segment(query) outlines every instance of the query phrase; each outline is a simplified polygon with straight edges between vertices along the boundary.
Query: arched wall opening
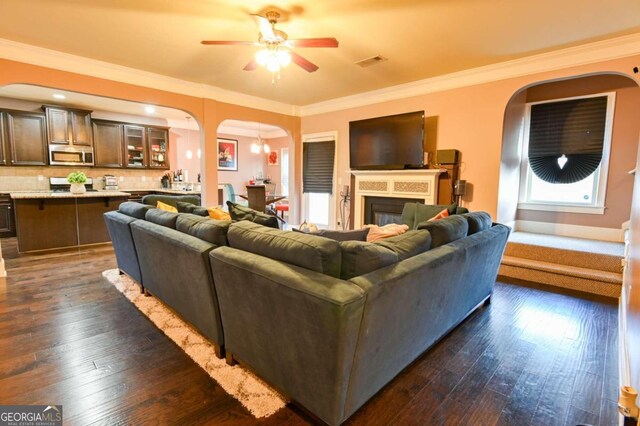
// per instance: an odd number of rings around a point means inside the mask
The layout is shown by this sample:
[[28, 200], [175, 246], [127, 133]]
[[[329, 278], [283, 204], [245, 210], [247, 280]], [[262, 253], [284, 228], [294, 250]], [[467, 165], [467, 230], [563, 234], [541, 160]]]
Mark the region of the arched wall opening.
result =
[[[122, 125], [167, 127], [168, 135], [168, 151], [161, 154], [162, 161], [168, 161], [168, 168], [136, 167], [126, 167], [130, 154], [122, 141], [118, 144], [121, 152], [121, 166], [100, 160], [98, 146], [94, 147], [95, 166], [45, 166], [30, 166], [19, 165], [19, 169], [11, 167], [0, 168], [0, 174], [3, 178], [0, 187], [6, 190], [48, 190], [48, 178], [66, 176], [71, 170], [81, 170], [96, 181], [94, 187], [100, 188], [103, 175], [114, 175], [118, 180], [118, 188], [124, 190], [143, 190], [160, 189], [162, 176], [172, 170], [183, 168], [177, 160], [177, 153], [181, 140], [181, 134], [187, 126], [188, 121], [197, 134], [200, 130], [197, 119], [185, 120], [192, 114], [180, 109], [158, 105], [150, 102], [133, 101], [109, 96], [101, 96], [86, 92], [51, 86], [17, 83], [0, 87], [0, 109], [43, 114], [42, 105], [53, 105], [65, 108], [73, 108], [91, 111], [94, 136], [98, 128], [96, 123], [106, 123]], [[196, 190], [197, 175], [189, 176], [188, 181], [194, 184], [188, 186], [188, 190]], [[114, 146], [108, 144], [109, 158], [114, 158]], [[194, 145], [198, 145], [198, 138], [193, 138]], [[101, 153], [105, 153], [103, 145]], [[121, 131], [120, 137], [125, 138]], [[145, 158], [147, 162], [151, 159]]]
[[[248, 121], [231, 119], [224, 119], [217, 128], [218, 145], [217, 150], [217, 171], [218, 187], [222, 189], [223, 185], [228, 184], [232, 185], [235, 194], [246, 194], [246, 186], [251, 181], [261, 181], [265, 179], [276, 185], [276, 193], [289, 196], [293, 195], [295, 191], [295, 181], [293, 177], [295, 169], [294, 158], [295, 149], [294, 138], [282, 127], [265, 122]], [[282, 155], [286, 148], [288, 155], [287, 169], [284, 177], [288, 177], [288, 182], [283, 182], [283, 170]], [[252, 152], [252, 144], [261, 148], [259, 152]], [[269, 153], [265, 152], [261, 144], [266, 144], [269, 148]], [[224, 200], [219, 200], [219, 204], [228, 199], [225, 193]]]
[[[545, 233], [555, 233], [567, 235], [568, 229], [603, 229], [613, 235], [630, 219], [633, 180], [627, 172], [635, 167], [634, 163], [638, 147], [638, 136], [640, 132], [640, 123], [637, 119], [637, 112], [640, 107], [640, 88], [635, 80], [622, 74], [611, 72], [580, 75], [567, 78], [536, 82], [523, 87], [514, 93], [506, 106], [504, 115], [500, 170], [497, 218], [498, 222], [512, 224], [516, 230], [546, 229]], [[525, 209], [518, 205], [520, 195], [522, 148], [525, 135], [525, 117], [527, 103], [561, 99], [609, 92], [615, 92], [615, 100], [610, 155], [604, 214], [593, 214]]]

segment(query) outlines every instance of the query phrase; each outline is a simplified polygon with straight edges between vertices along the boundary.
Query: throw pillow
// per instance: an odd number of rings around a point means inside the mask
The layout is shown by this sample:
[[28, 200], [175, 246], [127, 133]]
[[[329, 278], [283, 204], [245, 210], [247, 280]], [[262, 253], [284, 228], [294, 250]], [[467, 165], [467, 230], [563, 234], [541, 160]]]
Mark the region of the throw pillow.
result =
[[455, 203], [448, 205], [428, 205], [417, 203], [415, 210], [414, 225], [410, 228], [417, 229], [417, 225], [422, 222], [426, 221], [435, 216], [439, 214], [443, 209], [447, 209], [449, 215], [456, 215], [457, 203]]
[[366, 228], [369, 228], [369, 232], [367, 236], [367, 242], [374, 242], [386, 238], [401, 234], [407, 231], [410, 228], [404, 224], [388, 224], [383, 226], [373, 225], [365, 225]]
[[210, 218], [218, 220], [231, 220], [231, 217], [229, 213], [225, 211], [220, 207], [216, 206], [217, 207], [211, 207], [207, 209]]
[[246, 220], [266, 226], [279, 229], [279, 224], [277, 218], [274, 216], [265, 214], [255, 210], [227, 201], [228, 208], [231, 219], [237, 221]]
[[176, 204], [177, 211], [180, 213], [193, 213], [194, 209], [198, 208], [199, 206], [195, 204], [187, 202], [177, 201]]
[[445, 208], [439, 213], [435, 216], [427, 220], [429, 221], [433, 221], [445, 218], [449, 216], [449, 213], [447, 209]]
[[177, 213], [178, 211], [178, 209], [177, 208], [165, 203], [161, 202], [162, 201], [157, 201], [157, 203], [156, 207], [159, 209], [170, 212]]

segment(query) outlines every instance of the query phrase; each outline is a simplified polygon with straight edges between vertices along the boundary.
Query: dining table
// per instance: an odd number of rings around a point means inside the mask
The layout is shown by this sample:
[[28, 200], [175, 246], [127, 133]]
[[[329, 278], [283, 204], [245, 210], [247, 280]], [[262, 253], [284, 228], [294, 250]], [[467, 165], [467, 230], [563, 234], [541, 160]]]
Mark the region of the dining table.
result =
[[236, 194], [240, 197], [248, 201], [248, 207], [258, 211], [266, 212], [266, 206], [267, 206], [286, 198], [286, 195], [271, 194], [266, 192], [264, 185], [247, 185], [247, 194]]

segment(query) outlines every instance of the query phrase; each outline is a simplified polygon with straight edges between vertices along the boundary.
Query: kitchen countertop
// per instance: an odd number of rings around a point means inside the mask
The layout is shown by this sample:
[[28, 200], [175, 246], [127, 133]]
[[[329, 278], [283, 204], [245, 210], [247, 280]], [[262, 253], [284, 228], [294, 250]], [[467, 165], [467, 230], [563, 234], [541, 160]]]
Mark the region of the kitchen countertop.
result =
[[188, 191], [171, 189], [163, 188], [147, 188], [149, 189], [141, 188], [143, 189], [137, 188], [139, 189], [120, 189], [120, 191], [129, 192], [154, 192], [167, 194], [186, 195], [194, 194], [196, 195], [200, 195], [200, 191]]
[[93, 198], [116, 197], [128, 197], [130, 194], [120, 191], [106, 191], [101, 190], [97, 191], [90, 191], [80, 194], [73, 194], [69, 192], [34, 191], [30, 192], [26, 191], [20, 192], [9, 192], [11, 199], [48, 199], [71, 198]]

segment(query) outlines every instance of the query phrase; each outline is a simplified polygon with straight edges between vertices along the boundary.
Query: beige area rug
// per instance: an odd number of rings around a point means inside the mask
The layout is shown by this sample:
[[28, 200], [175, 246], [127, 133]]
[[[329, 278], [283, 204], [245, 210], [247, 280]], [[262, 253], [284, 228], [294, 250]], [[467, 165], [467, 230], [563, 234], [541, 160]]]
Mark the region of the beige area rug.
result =
[[112, 284], [146, 316], [219, 384], [225, 391], [236, 399], [249, 410], [251, 414], [257, 418], [268, 417], [284, 407], [286, 403], [284, 398], [249, 371], [237, 365], [232, 367], [226, 364], [225, 360], [216, 358], [213, 347], [207, 340], [158, 300], [154, 297], [146, 297], [141, 294], [139, 284], [126, 275], [120, 275], [117, 269], [103, 271], [103, 277]]

